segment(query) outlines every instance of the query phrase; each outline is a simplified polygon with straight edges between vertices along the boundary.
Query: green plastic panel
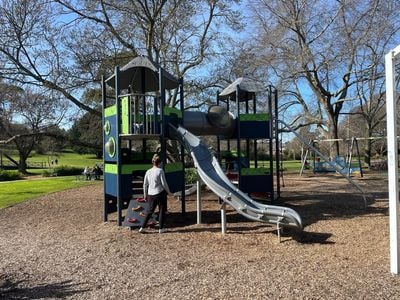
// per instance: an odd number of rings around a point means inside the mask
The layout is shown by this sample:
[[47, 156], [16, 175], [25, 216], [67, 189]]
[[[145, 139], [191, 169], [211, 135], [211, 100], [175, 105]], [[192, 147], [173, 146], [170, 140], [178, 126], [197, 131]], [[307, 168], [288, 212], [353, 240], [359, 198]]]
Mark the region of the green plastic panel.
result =
[[129, 98], [127, 97], [123, 97], [121, 100], [121, 116], [122, 124], [121, 128], [122, 134], [128, 134], [129, 132]]
[[111, 106], [104, 109], [104, 116], [107, 117], [113, 116], [117, 114], [116, 106], [114, 105]]
[[175, 114], [179, 117], [177, 118], [182, 118], [182, 113], [179, 109], [170, 107], [165, 107], [164, 110], [164, 115], [169, 116], [173, 114]]
[[240, 114], [240, 121], [269, 121], [270, 119], [270, 117], [268, 113], [260, 113], [258, 114]]
[[165, 173], [170, 173], [179, 171], [183, 171], [183, 163], [181, 162], [176, 162], [174, 163], [170, 163], [165, 165]]
[[[151, 164], [137, 164], [133, 165], [129, 164], [130, 165], [121, 165], [121, 174], [126, 175], [130, 174], [134, 171], [144, 171], [149, 169], [150, 167], [151, 169]], [[118, 169], [116, 164], [105, 164], [105, 173], [116, 174], [117, 174]]]

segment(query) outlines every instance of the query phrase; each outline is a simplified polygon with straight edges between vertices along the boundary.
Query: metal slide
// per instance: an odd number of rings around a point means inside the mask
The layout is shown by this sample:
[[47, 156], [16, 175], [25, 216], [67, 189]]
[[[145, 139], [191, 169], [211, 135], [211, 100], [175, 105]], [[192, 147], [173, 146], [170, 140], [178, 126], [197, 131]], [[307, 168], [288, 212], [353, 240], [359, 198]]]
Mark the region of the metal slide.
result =
[[207, 186], [218, 196], [224, 201], [230, 205], [241, 214], [249, 219], [257, 221], [302, 229], [302, 220], [298, 213], [292, 209], [284, 207], [269, 205], [264, 205], [255, 201], [248, 196], [231, 183], [224, 173], [216, 159], [206, 144], [197, 137], [182, 127], [175, 128], [171, 125], [176, 131], [181, 141], [190, 152], [194, 160], [195, 166], [200, 177]]

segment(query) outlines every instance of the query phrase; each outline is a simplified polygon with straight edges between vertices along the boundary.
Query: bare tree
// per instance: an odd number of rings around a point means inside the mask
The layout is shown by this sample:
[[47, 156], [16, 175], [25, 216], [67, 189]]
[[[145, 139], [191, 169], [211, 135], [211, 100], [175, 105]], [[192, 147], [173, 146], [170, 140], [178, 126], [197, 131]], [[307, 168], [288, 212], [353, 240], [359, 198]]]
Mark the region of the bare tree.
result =
[[0, 35], [1, 42], [0, 47], [0, 58], [1, 64], [0, 77], [24, 84], [37, 85], [55, 91], [82, 109], [97, 113], [92, 108], [82, 103], [75, 94], [77, 90], [92, 80], [86, 73], [81, 73], [80, 70], [74, 71], [74, 58], [64, 42], [63, 31], [65, 25], [58, 25], [53, 5], [48, 1], [23, 1], [3, 0], [0, 5], [0, 23], [2, 28]]
[[[284, 90], [288, 91], [284, 106], [295, 112], [292, 120], [293, 124], [299, 125], [313, 123], [329, 138], [338, 138], [338, 127], [341, 112], [346, 106], [346, 102], [357, 99], [354, 86], [358, 79], [355, 75], [355, 68], [358, 57], [365, 51], [366, 45], [383, 40], [394, 42], [393, 32], [398, 33], [399, 16], [395, 13], [399, 10], [399, 1], [363, 0], [332, 1], [290, 0], [275, 1], [253, 0], [253, 4], [257, 9], [253, 10], [255, 19], [259, 25], [258, 51], [263, 54], [261, 61], [272, 67]], [[373, 35], [381, 38], [374, 41], [370, 40]], [[339, 153], [339, 146], [336, 142], [335, 153]], [[390, 35], [386, 35], [386, 28], [390, 28]], [[299, 115], [299, 109], [292, 109], [298, 105], [302, 111]]]
[[[184, 76], [190, 77], [188, 83], [194, 82], [193, 88], [198, 83], [192, 71], [201, 66], [205, 61], [210, 62], [217, 56], [220, 46], [218, 42], [226, 33], [221, 31], [218, 26], [237, 25], [237, 14], [231, 7], [235, 1], [219, 0], [210, 1], [206, 0], [199, 1], [179, 0], [170, 1], [162, 0], [115, 1], [111, 0], [81, 1], [57, 0], [53, 1], [41, 0], [34, 1], [14, 0], [3, 0], [0, 5], [0, 24], [2, 28], [0, 32], [0, 77], [26, 84], [38, 85], [56, 91], [81, 109], [100, 115], [100, 113], [92, 103], [85, 103], [81, 97], [84, 89], [98, 87], [100, 73], [109, 72], [112, 67], [124, 60], [124, 54], [128, 59], [140, 55], [147, 55], [179, 77]], [[171, 95], [169, 105], [176, 105], [176, 95]], [[104, 59], [115, 63], [104, 64]]]
[[17, 165], [20, 172], [26, 173], [27, 166], [26, 162], [31, 152], [39, 142], [44, 133], [49, 131], [53, 128], [58, 126], [64, 117], [67, 107], [58, 97], [52, 97], [51, 92], [46, 95], [34, 92], [31, 90], [17, 90], [19, 93], [10, 93], [10, 97], [4, 101], [7, 102], [5, 111], [3, 112], [0, 126], [4, 135], [8, 138], [4, 144], [11, 142], [15, 145], [19, 155], [19, 161]]

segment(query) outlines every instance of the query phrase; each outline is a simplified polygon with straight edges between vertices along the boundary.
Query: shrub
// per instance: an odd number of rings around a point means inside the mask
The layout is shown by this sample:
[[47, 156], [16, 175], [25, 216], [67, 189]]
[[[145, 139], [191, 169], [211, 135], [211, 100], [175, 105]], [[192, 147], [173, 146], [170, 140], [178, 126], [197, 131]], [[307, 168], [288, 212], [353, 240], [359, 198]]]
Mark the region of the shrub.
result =
[[58, 176], [67, 176], [78, 175], [82, 174], [83, 170], [82, 168], [67, 166], [63, 166], [65, 165], [56, 167], [52, 170], [45, 170], [42, 172], [42, 176], [47, 177], [52, 176], [56, 174]]
[[42, 176], [44, 177], [48, 177], [53, 176], [51, 175], [55, 172], [47, 170], [43, 170], [42, 172]]
[[185, 178], [186, 184], [195, 184], [198, 179], [198, 175], [196, 169], [192, 168], [185, 170]]
[[20, 179], [21, 177], [18, 171], [12, 170], [4, 170], [0, 169], [0, 181], [10, 181]]

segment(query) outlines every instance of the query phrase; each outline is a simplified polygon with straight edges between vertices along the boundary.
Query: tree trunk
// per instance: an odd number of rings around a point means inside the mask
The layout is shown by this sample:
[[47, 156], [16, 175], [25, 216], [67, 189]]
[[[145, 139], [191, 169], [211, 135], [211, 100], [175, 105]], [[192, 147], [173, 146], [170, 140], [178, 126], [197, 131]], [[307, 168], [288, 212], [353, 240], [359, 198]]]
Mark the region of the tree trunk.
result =
[[[338, 117], [335, 115], [330, 115], [332, 116], [328, 116], [328, 125], [327, 123], [329, 130], [329, 139], [337, 139], [339, 138], [338, 133]], [[329, 150], [329, 155], [332, 159], [337, 156], [341, 154], [340, 153], [339, 141], [334, 141], [332, 145]]]
[[19, 158], [18, 171], [21, 173], [26, 175], [27, 173], [27, 157], [26, 157], [20, 153]]

